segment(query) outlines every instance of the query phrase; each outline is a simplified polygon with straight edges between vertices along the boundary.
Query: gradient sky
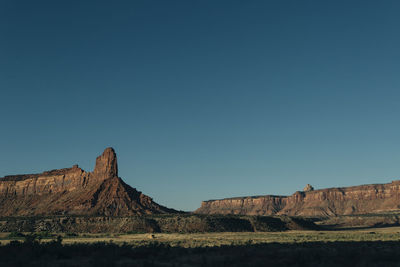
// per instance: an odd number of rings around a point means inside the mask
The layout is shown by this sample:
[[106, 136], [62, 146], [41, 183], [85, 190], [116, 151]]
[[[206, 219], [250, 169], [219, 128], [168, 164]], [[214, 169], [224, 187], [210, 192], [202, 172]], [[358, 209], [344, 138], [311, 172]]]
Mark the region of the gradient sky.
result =
[[291, 194], [309, 183], [318, 188], [389, 182], [400, 178], [400, 1], [186, 1], [30, 1], [0, 0], [0, 176], [24, 173], [34, 173], [78, 164], [87, 171], [93, 170], [95, 159], [108, 146], [114, 147], [118, 155], [120, 175], [127, 183], [150, 196], [159, 203], [175, 209], [193, 210], [199, 207], [202, 200], [239, 196], [271, 194]]

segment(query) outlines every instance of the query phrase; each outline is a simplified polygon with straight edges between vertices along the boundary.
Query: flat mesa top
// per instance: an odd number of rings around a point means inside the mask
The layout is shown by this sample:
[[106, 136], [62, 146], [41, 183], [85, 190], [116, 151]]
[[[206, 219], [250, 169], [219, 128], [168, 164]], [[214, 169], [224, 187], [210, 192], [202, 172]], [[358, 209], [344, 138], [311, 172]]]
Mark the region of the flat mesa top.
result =
[[46, 171], [42, 173], [30, 174], [12, 175], [8, 175], [0, 178], [0, 182], [5, 181], [22, 181], [27, 179], [31, 179], [33, 178], [51, 176], [58, 175], [62, 175], [68, 173], [72, 171], [81, 170], [81, 171], [83, 170], [78, 167], [78, 165], [74, 165], [74, 166], [70, 168], [56, 169], [48, 171]]

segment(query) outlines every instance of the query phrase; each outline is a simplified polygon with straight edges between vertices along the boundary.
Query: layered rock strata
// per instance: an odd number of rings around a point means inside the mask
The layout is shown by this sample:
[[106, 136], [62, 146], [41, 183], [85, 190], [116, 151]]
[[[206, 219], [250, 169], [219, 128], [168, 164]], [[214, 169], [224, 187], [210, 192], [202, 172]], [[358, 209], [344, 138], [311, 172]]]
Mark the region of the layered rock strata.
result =
[[391, 183], [385, 184], [374, 184], [348, 187], [323, 189], [319, 190], [299, 191], [290, 196], [278, 196], [268, 195], [264, 196], [242, 197], [231, 198], [216, 200], [203, 201], [201, 207], [194, 212], [201, 214], [229, 214], [252, 215], [281, 215], [304, 216], [329, 216], [376, 213], [387, 213], [400, 211], [400, 181], [392, 181]]
[[114, 149], [106, 148], [101, 156], [97, 157], [94, 172], [87, 172], [80, 168], [76, 165], [71, 168], [60, 169], [44, 172], [40, 174], [16, 175], [6, 176], [0, 179], [0, 216], [20, 216], [43, 215], [63, 215], [67, 214], [90, 215], [120, 216], [165, 213], [170, 213], [175, 211], [162, 206], [156, 203], [149, 197], [145, 195], [123, 182], [118, 175], [117, 158]]

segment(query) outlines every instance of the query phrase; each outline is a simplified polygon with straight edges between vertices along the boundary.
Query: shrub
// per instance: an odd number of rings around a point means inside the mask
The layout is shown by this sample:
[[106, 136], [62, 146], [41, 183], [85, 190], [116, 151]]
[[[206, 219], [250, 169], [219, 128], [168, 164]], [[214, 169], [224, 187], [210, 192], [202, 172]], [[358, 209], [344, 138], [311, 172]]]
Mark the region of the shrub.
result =
[[8, 238], [13, 239], [21, 239], [25, 237], [25, 235], [24, 234], [20, 232], [14, 232], [16, 231], [12, 232], [8, 235]]
[[77, 237], [80, 236], [76, 233], [71, 232], [67, 232], [66, 234], [65, 232], [65, 237]]

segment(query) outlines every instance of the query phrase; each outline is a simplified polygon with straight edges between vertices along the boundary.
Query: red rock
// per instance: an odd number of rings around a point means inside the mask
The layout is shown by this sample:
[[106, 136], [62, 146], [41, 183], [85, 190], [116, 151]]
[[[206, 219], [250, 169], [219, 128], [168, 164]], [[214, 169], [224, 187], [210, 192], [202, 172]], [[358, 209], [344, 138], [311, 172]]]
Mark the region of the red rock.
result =
[[314, 190], [313, 186], [312, 186], [309, 184], [308, 184], [304, 187], [303, 191], [305, 192], [312, 191]]
[[40, 174], [17, 175], [7, 176], [0, 178], [0, 216], [52, 215], [63, 214], [122, 216], [164, 213], [172, 213], [176, 211], [162, 206], [156, 203], [149, 197], [145, 195], [123, 182], [118, 176], [117, 158], [115, 152], [112, 148], [106, 148], [101, 156], [97, 157], [94, 172], [86, 172], [76, 165], [70, 168], [47, 171]]
[[96, 164], [93, 172], [96, 177], [101, 178], [105, 178], [118, 177], [118, 172], [117, 159], [116, 154], [113, 148], [109, 147], [104, 150], [103, 154], [97, 157], [96, 160]]
[[329, 216], [359, 214], [396, 212], [400, 211], [400, 181], [392, 181], [391, 183], [385, 184], [376, 184], [316, 190], [310, 190], [306, 192], [296, 192], [290, 196], [278, 196], [268, 195], [264, 196], [244, 197], [231, 198], [216, 200], [203, 201], [201, 207], [194, 212], [204, 214], [230, 214], [253, 215], [282, 215], [305, 216]]

